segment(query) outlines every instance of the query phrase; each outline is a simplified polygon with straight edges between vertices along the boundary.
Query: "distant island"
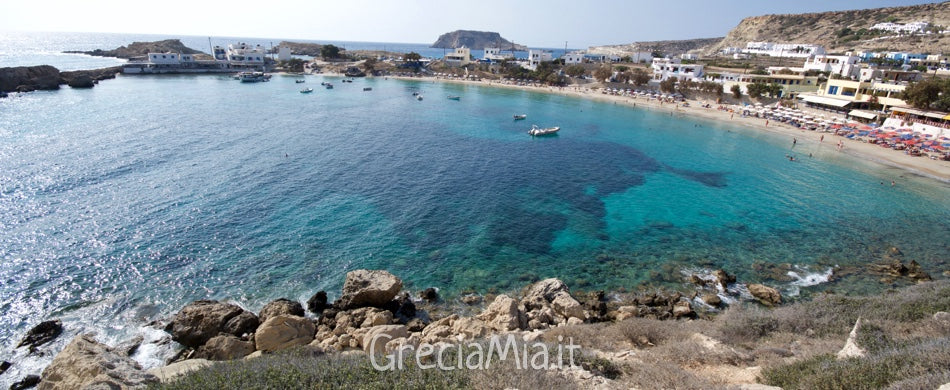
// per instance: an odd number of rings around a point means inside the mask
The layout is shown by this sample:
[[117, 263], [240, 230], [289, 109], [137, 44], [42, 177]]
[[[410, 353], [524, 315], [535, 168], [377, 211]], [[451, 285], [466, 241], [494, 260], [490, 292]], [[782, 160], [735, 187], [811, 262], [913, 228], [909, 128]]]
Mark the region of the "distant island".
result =
[[523, 45], [515, 44], [504, 38], [498, 32], [489, 32], [465, 30], [457, 30], [455, 31], [443, 34], [430, 46], [433, 48], [442, 48], [451, 49], [464, 46], [470, 49], [479, 50], [487, 48], [496, 47], [505, 50], [527, 51], [527, 47]]
[[134, 42], [127, 46], [122, 46], [116, 49], [110, 50], [105, 50], [97, 49], [90, 51], [67, 51], [64, 53], [82, 54], [105, 57], [114, 57], [128, 59], [146, 56], [150, 53], [166, 53], [168, 52], [186, 54], [206, 54], [200, 51], [185, 46], [179, 39], [169, 39], [165, 40], [152, 42]]

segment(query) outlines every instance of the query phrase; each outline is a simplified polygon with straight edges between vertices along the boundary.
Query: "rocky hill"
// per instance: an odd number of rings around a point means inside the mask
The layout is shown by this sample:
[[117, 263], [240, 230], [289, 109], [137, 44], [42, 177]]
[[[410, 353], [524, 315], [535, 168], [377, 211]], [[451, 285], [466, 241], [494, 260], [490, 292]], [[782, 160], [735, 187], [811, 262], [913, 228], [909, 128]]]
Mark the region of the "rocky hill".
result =
[[441, 35], [431, 47], [436, 48], [444, 48], [451, 49], [463, 46], [475, 50], [481, 50], [487, 47], [497, 47], [507, 51], [512, 49], [520, 51], [528, 50], [526, 46], [515, 44], [502, 37], [498, 32], [490, 32], [463, 30], [458, 30]]
[[128, 46], [124, 46], [111, 50], [96, 49], [91, 51], [67, 51], [67, 53], [75, 53], [106, 57], [114, 57], [127, 59], [145, 56], [149, 53], [164, 53], [169, 52], [187, 54], [204, 54], [203, 52], [187, 47], [179, 39], [169, 39], [165, 40], [152, 42], [134, 42]]
[[278, 46], [281, 47], [289, 47], [293, 55], [302, 55], [315, 57], [319, 57], [321, 54], [321, 49], [324, 45], [312, 43], [305, 43], [285, 41], [281, 41]]
[[710, 54], [727, 47], [745, 47], [749, 41], [761, 41], [785, 43], [810, 43], [824, 45], [829, 52], [843, 52], [851, 50], [880, 50], [937, 53], [950, 51], [950, 36], [946, 34], [935, 34], [886, 38], [891, 33], [883, 33], [868, 29], [875, 24], [883, 22], [905, 23], [917, 21], [928, 22], [938, 30], [946, 30], [950, 24], [950, 2], [936, 3], [911, 6], [801, 14], [768, 15], [745, 18], [719, 43], [708, 48], [705, 53]]
[[702, 51], [711, 46], [718, 44], [724, 38], [705, 38], [686, 40], [675, 40], [634, 42], [629, 44], [597, 46], [589, 47], [588, 52], [592, 54], [609, 54], [622, 56], [638, 52], [659, 52], [665, 55], [676, 55], [693, 51]]

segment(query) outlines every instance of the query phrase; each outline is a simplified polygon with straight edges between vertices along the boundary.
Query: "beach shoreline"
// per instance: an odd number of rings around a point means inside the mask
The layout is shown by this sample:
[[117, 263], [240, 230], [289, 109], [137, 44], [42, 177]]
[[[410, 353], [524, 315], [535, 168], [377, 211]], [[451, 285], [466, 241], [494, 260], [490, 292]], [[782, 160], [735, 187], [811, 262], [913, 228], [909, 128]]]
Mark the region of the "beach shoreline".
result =
[[514, 85], [491, 81], [458, 80], [429, 76], [417, 77], [395, 76], [384, 76], [392, 79], [460, 84], [486, 87], [501, 88], [553, 94], [609, 103], [622, 104], [632, 108], [669, 112], [676, 117], [711, 120], [717, 123], [736, 125], [747, 130], [766, 133], [787, 138], [790, 144], [812, 145], [827, 144], [829, 148], [834, 148], [840, 139], [844, 147], [838, 152], [875, 164], [900, 169], [908, 173], [940, 182], [946, 184], [950, 184], [950, 161], [933, 160], [927, 157], [915, 157], [889, 149], [826, 132], [801, 129], [782, 122], [778, 122], [717, 109], [715, 103], [709, 108], [701, 108], [702, 100], [686, 98], [689, 105], [685, 107], [680, 103], [664, 103], [652, 98], [603, 94], [587, 87], [574, 85], [565, 87]]

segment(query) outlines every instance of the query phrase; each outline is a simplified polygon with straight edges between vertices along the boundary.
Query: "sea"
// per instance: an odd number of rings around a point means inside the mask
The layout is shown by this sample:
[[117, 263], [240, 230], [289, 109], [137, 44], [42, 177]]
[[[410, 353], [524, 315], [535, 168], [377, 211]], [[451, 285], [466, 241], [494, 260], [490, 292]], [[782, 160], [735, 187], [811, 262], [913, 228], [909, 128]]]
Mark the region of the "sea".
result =
[[[282, 297], [303, 301], [321, 289], [336, 299], [347, 271], [363, 268], [388, 270], [403, 279], [410, 292], [435, 286], [449, 303], [464, 293], [513, 293], [541, 278], [558, 277], [576, 291], [652, 291], [693, 288], [687, 276], [725, 269], [743, 282], [773, 284], [792, 301], [828, 291], [846, 294], [875, 293], [895, 285], [865, 271], [868, 264], [882, 262], [887, 248], [896, 247], [937, 279], [950, 263], [950, 184], [835, 152], [834, 137], [817, 144], [818, 134], [804, 131], [795, 145], [787, 137], [672, 113], [517, 89], [387, 78], [359, 78], [348, 84], [336, 77], [275, 75], [269, 83], [243, 83], [222, 75], [119, 76], [89, 89], [64, 89], [12, 95], [0, 100], [0, 359], [15, 362], [0, 386], [41, 370], [75, 334], [90, 332], [113, 346], [140, 334], [146, 342], [133, 357], [146, 367], [156, 367], [175, 352], [174, 344], [153, 343], [167, 337], [157, 324], [194, 299], [219, 299], [257, 311], [267, 302]], [[17, 33], [0, 36], [0, 66], [50, 64], [68, 70], [119, 64], [114, 59], [62, 54], [61, 50], [108, 49], [155, 36]], [[32, 355], [16, 345], [29, 328], [46, 319], [62, 319], [67, 333]], [[556, 136], [534, 138], [526, 134], [531, 125], [562, 127]], [[193, 48], [206, 38], [182, 37]], [[527, 120], [513, 121], [514, 114], [527, 114]]]

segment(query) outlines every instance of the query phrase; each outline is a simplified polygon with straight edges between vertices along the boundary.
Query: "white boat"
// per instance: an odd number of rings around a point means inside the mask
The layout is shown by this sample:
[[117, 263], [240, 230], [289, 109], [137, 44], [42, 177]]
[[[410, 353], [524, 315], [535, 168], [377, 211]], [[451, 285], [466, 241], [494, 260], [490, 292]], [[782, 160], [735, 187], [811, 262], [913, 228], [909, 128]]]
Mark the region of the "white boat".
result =
[[272, 77], [262, 72], [242, 72], [237, 75], [237, 78], [242, 82], [264, 82], [268, 81]]
[[309, 93], [313, 92], [313, 89], [311, 88], [306, 88], [301, 90], [300, 89], [300, 93]]
[[532, 129], [528, 133], [529, 135], [534, 136], [541, 136], [554, 134], [559, 131], [560, 127], [539, 128], [537, 125], [532, 125]]
[[514, 115], [514, 120], [522, 120], [526, 119], [527, 115], [525, 114], [521, 114], [519, 115]]
[[419, 94], [420, 95], [416, 95], [416, 99], [420, 101], [423, 100], [423, 95]]

